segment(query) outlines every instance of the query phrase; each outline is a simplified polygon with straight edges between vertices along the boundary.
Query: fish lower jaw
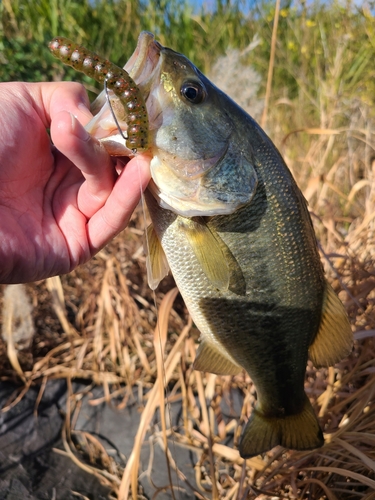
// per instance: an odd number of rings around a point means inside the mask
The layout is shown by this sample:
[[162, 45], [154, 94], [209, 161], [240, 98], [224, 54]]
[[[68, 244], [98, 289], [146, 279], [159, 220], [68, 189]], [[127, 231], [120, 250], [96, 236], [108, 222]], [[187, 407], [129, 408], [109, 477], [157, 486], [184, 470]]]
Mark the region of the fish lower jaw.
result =
[[200, 202], [199, 198], [199, 194], [192, 198], [177, 197], [160, 190], [154, 180], [151, 181], [148, 187], [161, 208], [171, 211], [183, 217], [209, 216], [220, 215], [225, 215], [233, 213], [238, 207], [228, 206], [227, 204], [217, 203], [212, 203], [208, 204]]
[[[227, 207], [213, 206], [208, 207], [204, 206], [200, 206], [199, 203], [196, 203], [192, 200], [184, 200], [180, 198], [173, 198], [164, 194], [159, 194], [159, 203], [160, 207], [172, 211], [178, 215], [185, 217], [207, 216], [222, 215], [228, 214]], [[228, 212], [232, 214], [232, 211]]]

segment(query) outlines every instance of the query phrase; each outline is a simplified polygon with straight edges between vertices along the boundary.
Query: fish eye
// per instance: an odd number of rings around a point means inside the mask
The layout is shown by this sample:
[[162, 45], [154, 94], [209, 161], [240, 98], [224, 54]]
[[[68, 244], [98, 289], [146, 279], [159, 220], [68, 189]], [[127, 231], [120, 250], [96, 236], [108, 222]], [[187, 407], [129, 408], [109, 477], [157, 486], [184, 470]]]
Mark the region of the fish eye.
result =
[[205, 99], [206, 95], [206, 91], [202, 83], [195, 82], [185, 82], [181, 87], [181, 94], [185, 99], [194, 104], [199, 104]]

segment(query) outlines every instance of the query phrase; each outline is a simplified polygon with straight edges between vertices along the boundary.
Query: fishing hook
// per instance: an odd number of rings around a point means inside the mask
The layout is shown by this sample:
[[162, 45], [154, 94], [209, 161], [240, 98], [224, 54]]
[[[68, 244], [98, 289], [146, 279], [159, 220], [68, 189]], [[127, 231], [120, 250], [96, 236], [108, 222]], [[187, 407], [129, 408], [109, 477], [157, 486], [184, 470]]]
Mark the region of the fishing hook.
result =
[[[120, 126], [112, 106], [107, 85], [107, 78], [105, 78], [103, 84], [104, 82], [104, 89], [106, 97], [107, 102], [109, 106], [112, 116], [116, 125], [121, 136], [124, 140], [125, 142], [128, 138], [128, 134], [124, 135], [124, 134]], [[131, 149], [134, 154], [137, 152], [137, 149]]]

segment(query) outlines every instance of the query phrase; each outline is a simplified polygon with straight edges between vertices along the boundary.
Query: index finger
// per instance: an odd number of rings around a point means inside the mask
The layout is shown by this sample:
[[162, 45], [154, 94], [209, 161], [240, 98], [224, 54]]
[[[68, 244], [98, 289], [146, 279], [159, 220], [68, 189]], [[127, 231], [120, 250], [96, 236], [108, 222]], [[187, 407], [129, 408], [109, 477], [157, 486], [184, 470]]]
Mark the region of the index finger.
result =
[[131, 216], [141, 197], [142, 192], [146, 189], [151, 177], [150, 170], [150, 165], [151, 157], [146, 154], [140, 154], [129, 161], [118, 178], [114, 186], [112, 191], [103, 207], [95, 213], [87, 223], [87, 233], [91, 249], [93, 255], [110, 241], [115, 236], [127, 226]]
[[86, 90], [82, 84], [75, 82], [48, 82], [44, 83], [30, 83], [26, 84], [30, 95], [33, 99], [34, 103], [34, 107], [47, 129], [53, 118], [62, 111], [67, 111], [72, 114], [84, 125], [90, 121], [92, 115], [89, 109], [90, 105], [89, 99]]

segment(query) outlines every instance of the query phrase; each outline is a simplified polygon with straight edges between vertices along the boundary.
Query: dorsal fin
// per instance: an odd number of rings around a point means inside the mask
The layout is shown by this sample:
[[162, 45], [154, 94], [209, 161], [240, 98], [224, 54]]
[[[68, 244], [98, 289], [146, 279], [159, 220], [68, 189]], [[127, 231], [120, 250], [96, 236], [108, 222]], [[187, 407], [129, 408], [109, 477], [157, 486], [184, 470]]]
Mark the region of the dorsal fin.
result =
[[315, 367], [327, 367], [335, 364], [349, 355], [352, 349], [353, 343], [353, 335], [346, 311], [342, 303], [330, 285], [327, 282], [324, 296], [321, 323], [318, 331], [309, 350], [310, 357]]
[[240, 373], [243, 368], [235, 362], [220, 345], [211, 341], [205, 337], [203, 337], [199, 346], [193, 366], [195, 370], [203, 371], [221, 375], [234, 375]]
[[155, 291], [161, 280], [169, 273], [169, 266], [163, 249], [152, 224], [150, 224], [146, 230], [144, 246], [146, 255], [146, 263], [148, 283], [151, 289]]

